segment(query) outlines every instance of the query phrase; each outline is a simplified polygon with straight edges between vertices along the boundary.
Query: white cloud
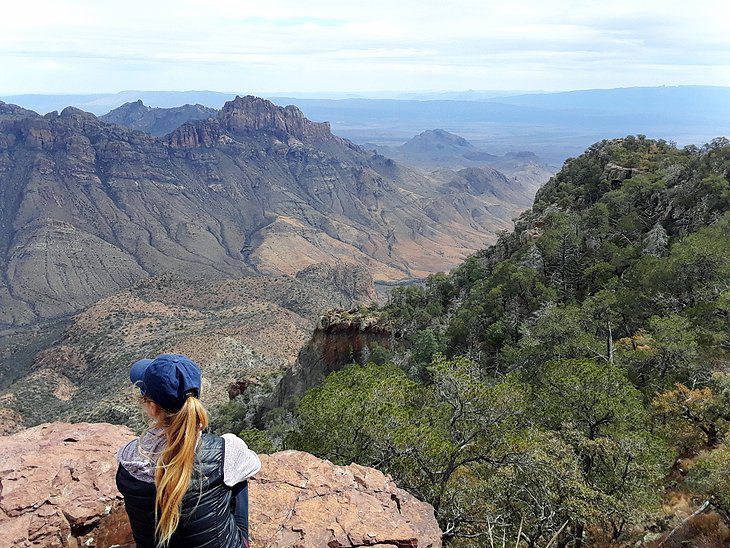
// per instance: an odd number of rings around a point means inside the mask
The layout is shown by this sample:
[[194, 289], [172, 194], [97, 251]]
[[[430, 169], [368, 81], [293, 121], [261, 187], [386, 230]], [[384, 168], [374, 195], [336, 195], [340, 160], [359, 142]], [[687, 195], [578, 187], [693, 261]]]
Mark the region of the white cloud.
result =
[[376, 0], [367, 3], [224, 0], [130, 0], [123, 4], [94, 0], [27, 0], [4, 7], [4, 16], [0, 21], [0, 93], [114, 91], [121, 89], [217, 89], [229, 91], [284, 91], [412, 89], [555, 89], [670, 84], [705, 84], [730, 85], [730, 39], [724, 27], [725, 2], [701, 0], [692, 3], [676, 1], [523, 1], [504, 2], [460, 0], [440, 2]]

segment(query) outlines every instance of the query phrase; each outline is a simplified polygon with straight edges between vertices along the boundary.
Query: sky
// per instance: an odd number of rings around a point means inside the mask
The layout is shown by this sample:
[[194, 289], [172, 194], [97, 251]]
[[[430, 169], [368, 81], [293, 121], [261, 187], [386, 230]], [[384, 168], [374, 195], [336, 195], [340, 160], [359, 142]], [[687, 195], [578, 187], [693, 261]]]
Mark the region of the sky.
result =
[[126, 90], [212, 90], [228, 92], [316, 92], [456, 90], [562, 90], [661, 85], [730, 85], [730, 33], [726, 32], [727, 0], [641, 0], [551, 0], [451, 1], [371, 0], [367, 2], [207, 0], [125, 0], [3, 0], [0, 27], [0, 95], [27, 93], [105, 93]]

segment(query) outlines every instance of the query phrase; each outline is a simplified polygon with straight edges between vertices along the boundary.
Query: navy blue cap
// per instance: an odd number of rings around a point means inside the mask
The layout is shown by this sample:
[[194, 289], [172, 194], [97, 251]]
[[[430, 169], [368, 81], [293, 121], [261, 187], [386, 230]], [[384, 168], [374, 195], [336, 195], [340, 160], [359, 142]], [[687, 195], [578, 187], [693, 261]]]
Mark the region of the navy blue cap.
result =
[[134, 363], [130, 371], [130, 380], [135, 384], [140, 387], [141, 393], [168, 411], [178, 411], [183, 405], [188, 394], [199, 398], [201, 389], [201, 372], [199, 367], [188, 357], [176, 354], [163, 354], [158, 356], [154, 360], [143, 359]]
[[144, 374], [146, 370], [149, 365], [153, 360], [148, 358], [144, 358], [137, 361], [133, 364], [130, 370], [130, 381], [139, 388], [143, 396], [145, 392], [144, 389], [143, 380]]

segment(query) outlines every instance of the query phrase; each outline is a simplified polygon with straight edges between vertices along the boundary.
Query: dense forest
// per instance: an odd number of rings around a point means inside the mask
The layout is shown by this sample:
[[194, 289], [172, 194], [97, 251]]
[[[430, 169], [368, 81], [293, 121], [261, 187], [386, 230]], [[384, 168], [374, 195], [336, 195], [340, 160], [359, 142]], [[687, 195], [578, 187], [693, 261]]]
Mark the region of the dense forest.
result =
[[[675, 524], [668, 499], [691, 510], [706, 508], [690, 542], [692, 546], [714, 546], [729, 541], [730, 483], [730, 379], [730, 142], [720, 138], [705, 146], [678, 148], [671, 143], [634, 136], [595, 144], [581, 156], [570, 160], [539, 192], [532, 208], [516, 219], [514, 232], [501, 234], [496, 245], [474, 255], [449, 274], [432, 275], [425, 283], [394, 290], [385, 306], [359, 311], [376, 317], [394, 334], [391, 348], [372, 347], [368, 360], [330, 375], [321, 386], [311, 389], [297, 406], [292, 424], [274, 424], [268, 433], [249, 430], [243, 434], [264, 448], [271, 443], [302, 449], [344, 465], [353, 461], [389, 472], [399, 485], [433, 505], [446, 540], [453, 546], [501, 546], [505, 539], [531, 547], [632, 545], [638, 540], [665, 539]], [[681, 530], [670, 541], [681, 542]]]

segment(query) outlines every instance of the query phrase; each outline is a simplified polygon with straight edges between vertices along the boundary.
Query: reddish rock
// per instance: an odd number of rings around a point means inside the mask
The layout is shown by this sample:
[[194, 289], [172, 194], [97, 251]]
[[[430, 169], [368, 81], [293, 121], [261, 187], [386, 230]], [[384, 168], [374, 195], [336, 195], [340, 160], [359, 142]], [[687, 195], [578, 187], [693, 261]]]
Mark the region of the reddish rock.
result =
[[[106, 424], [79, 424], [53, 423], [38, 426], [10, 436], [0, 437], [0, 546], [91, 547], [134, 546], [122, 501], [115, 487], [116, 450], [134, 435], [128, 428]], [[431, 507], [398, 488], [389, 477], [374, 469], [357, 465], [339, 466], [299, 451], [286, 451], [262, 456], [262, 470], [250, 486], [250, 520], [253, 546], [275, 548], [339, 548], [361, 546], [410, 548], [441, 548], [441, 535]]]
[[[94, 531], [103, 526], [114, 508], [119, 506], [121, 500], [115, 486], [116, 450], [134, 436], [127, 427], [104, 424], [81, 423], [77, 424], [53, 423], [40, 425], [10, 436], [0, 437], [0, 546], [51, 546], [56, 547], [97, 546], [94, 540]], [[126, 538], [123, 532], [118, 543]]]
[[338, 466], [300, 451], [284, 451], [269, 456], [261, 455], [262, 470], [250, 486], [250, 516], [253, 545], [280, 548], [288, 547], [305, 548], [339, 548], [359, 546], [441, 548], [441, 535], [432, 507], [397, 487], [389, 477], [374, 469], [352, 464], [346, 467]]

